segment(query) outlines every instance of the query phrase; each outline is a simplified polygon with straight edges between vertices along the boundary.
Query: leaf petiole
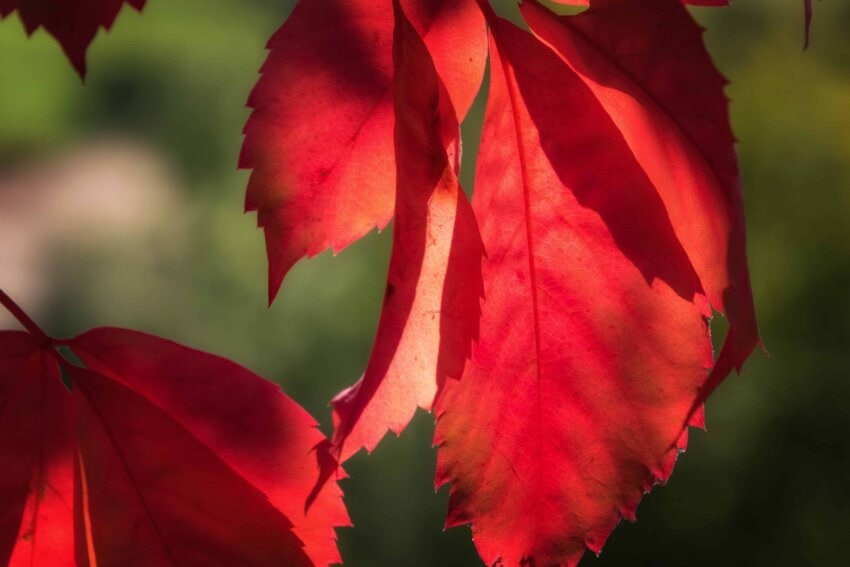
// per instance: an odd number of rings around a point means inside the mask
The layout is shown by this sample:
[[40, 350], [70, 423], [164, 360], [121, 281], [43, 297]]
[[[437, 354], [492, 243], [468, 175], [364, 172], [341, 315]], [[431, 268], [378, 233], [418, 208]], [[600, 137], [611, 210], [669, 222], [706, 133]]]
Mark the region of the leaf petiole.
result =
[[46, 334], [29, 316], [23, 309], [19, 306], [0, 288], [0, 302], [21, 324], [27, 331], [45, 345], [49, 345], [53, 343], [53, 339]]

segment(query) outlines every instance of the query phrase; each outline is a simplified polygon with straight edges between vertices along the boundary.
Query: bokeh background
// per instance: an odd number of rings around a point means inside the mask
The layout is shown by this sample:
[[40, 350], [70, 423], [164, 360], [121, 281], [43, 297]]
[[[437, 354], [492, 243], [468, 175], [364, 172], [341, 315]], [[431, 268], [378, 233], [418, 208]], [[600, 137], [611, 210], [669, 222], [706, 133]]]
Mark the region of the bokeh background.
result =
[[[358, 378], [366, 363], [377, 322], [389, 251], [389, 233], [371, 235], [336, 257], [326, 254], [296, 266], [271, 310], [266, 307], [264, 249], [254, 216], [241, 214], [247, 172], [235, 170], [247, 97], [265, 55], [264, 43], [292, 8], [288, 0], [151, 0], [143, 16], [126, 9], [107, 38], [101, 33], [89, 53], [89, 76], [83, 86], [53, 40], [40, 30], [28, 41], [15, 16], [0, 22], [0, 286], [18, 299], [54, 335], [70, 335], [95, 325], [112, 324], [142, 329], [227, 356], [276, 381], [330, 430], [329, 398]], [[850, 565], [850, 236], [850, 1], [826, 0], [816, 4], [812, 46], [803, 53], [801, 0], [739, 0], [732, 8], [692, 10], [709, 29], [706, 41], [728, 78], [745, 187], [752, 275], [763, 337], [771, 356], [755, 353], [740, 377], [731, 377], [708, 403], [708, 433], [695, 432], [668, 486], [647, 496], [638, 511], [638, 523], [619, 526], [599, 559], [587, 556], [582, 566], [623, 565]], [[361, 454], [348, 464], [347, 503], [356, 528], [339, 531], [342, 556], [350, 566], [480, 565], [466, 528], [442, 531], [448, 491], [433, 492], [432, 418], [421, 412], [400, 440], [390, 435], [371, 458]], [[466, 156], [474, 156], [480, 105], [466, 124]]]

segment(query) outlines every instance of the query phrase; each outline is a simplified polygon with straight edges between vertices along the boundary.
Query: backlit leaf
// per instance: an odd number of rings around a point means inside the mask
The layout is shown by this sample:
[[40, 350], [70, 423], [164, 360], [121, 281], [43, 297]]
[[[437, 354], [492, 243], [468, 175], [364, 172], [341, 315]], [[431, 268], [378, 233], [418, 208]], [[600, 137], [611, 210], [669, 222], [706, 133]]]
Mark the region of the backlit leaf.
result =
[[230, 361], [147, 334], [120, 328], [98, 328], [68, 342], [88, 367], [129, 387], [167, 412], [175, 421], [215, 452], [217, 456], [264, 493], [272, 504], [294, 523], [294, 532], [304, 543], [307, 554], [318, 564], [336, 563], [340, 560], [335, 544], [334, 526], [345, 526], [350, 524], [341, 501], [341, 492], [335, 483], [328, 483], [306, 510], [305, 499], [317, 484], [325, 455], [324, 437], [316, 428], [316, 422], [298, 405], [283, 394], [277, 386], [258, 377], [246, 369]]
[[70, 393], [61, 386], [58, 364], [41, 349], [38, 341], [29, 334], [17, 331], [1, 331], [0, 336], [0, 455], [4, 464], [0, 469], [0, 564], [18, 567], [37, 565], [73, 566], [74, 562], [73, 514], [75, 453], [72, 433], [73, 423], [70, 408]]
[[440, 385], [448, 377], [458, 378], [478, 328], [479, 302], [482, 291], [480, 268], [483, 249], [473, 213], [456, 177], [459, 167], [459, 126], [449, 97], [438, 76], [426, 47], [396, 1], [394, 85], [396, 190], [393, 248], [383, 309], [372, 356], [362, 379], [334, 400], [336, 428], [334, 440], [343, 460], [364, 446], [370, 452], [389, 428], [399, 435], [418, 406], [429, 410]]
[[[0, 560], [9, 559], [11, 565], [323, 565], [340, 562], [333, 528], [350, 524], [333, 473], [343, 474], [329, 456], [329, 445], [308, 414], [273, 385], [230, 361], [146, 334], [115, 328], [100, 328], [66, 341], [54, 341], [40, 333], [0, 332], [0, 454], [7, 465], [0, 472]], [[75, 366], [59, 355], [53, 345], [69, 347], [87, 366]], [[59, 374], [60, 363], [72, 388], [68, 390]]]
[[679, 451], [686, 445], [688, 420], [699, 425], [702, 416], [690, 414], [713, 361], [706, 319], [708, 308], [701, 283], [675, 230], [666, 205], [614, 119], [580, 75], [534, 37], [493, 16], [491, 23], [491, 81], [473, 202], [487, 252], [483, 272], [485, 292], [479, 343], [460, 381], [448, 381], [437, 402], [438, 484], [452, 482], [448, 526], [471, 522], [475, 544], [487, 565], [500, 560], [506, 565], [576, 565], [587, 547], [598, 552], [621, 517], [632, 518], [642, 494], [668, 478]]
[[[246, 210], [258, 212], [258, 223], [265, 231], [269, 268], [269, 295], [272, 300], [289, 268], [303, 256], [311, 257], [330, 247], [337, 252], [376, 227], [384, 228], [394, 212], [395, 170], [393, 147], [392, 41], [393, 17], [390, 0], [302, 0], [268, 45], [270, 53], [248, 103], [254, 110], [245, 128], [245, 140], [239, 166], [252, 170], [245, 202]], [[428, 46], [460, 118], [464, 116], [479, 88], [486, 59], [486, 38], [483, 18], [473, 3], [465, 0], [404, 0], [405, 10]]]
[[531, 28], [581, 78], [622, 134], [634, 156], [662, 199], [676, 235], [691, 260], [712, 307], [728, 316], [730, 328], [710, 380], [704, 386], [697, 403], [704, 401], [733, 368], [738, 370], [759, 342], [746, 256], [745, 224], [740, 175], [728, 113], [728, 100], [722, 92], [727, 82], [715, 68], [702, 42], [702, 30], [675, 0], [595, 0], [588, 11], [573, 17], [557, 17], [532, 0], [523, 3], [522, 11]]

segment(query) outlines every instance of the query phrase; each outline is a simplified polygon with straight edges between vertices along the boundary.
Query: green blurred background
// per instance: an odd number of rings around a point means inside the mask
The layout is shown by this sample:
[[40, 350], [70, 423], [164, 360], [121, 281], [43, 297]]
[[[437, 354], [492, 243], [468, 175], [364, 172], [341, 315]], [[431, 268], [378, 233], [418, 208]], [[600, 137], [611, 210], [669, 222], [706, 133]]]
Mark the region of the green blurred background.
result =
[[[227, 356], [276, 381], [329, 429], [329, 398], [358, 378], [366, 363], [377, 322], [389, 250], [389, 233], [369, 236], [334, 259], [329, 253], [295, 267], [273, 308], [266, 309], [264, 245], [253, 215], [240, 214], [247, 173], [235, 169], [247, 109], [243, 106], [265, 55], [264, 43], [292, 8], [287, 0], [150, 0], [143, 16], [126, 9], [109, 36], [99, 35], [89, 53], [89, 75], [84, 88], [52, 39], [39, 31], [28, 41], [16, 17], [0, 22], [0, 286], [22, 301], [53, 334], [70, 335], [95, 325], [112, 324], [142, 329]], [[755, 353], [740, 377], [731, 377], [708, 403], [708, 434], [696, 431], [668, 486], [645, 498], [638, 511], [638, 523], [619, 526], [599, 559], [587, 557], [582, 565], [850, 565], [850, 352], [850, 1], [826, 0], [816, 5], [812, 48], [803, 53], [801, 0], [739, 0], [732, 8], [693, 11], [708, 28], [707, 42], [728, 78], [746, 195], [752, 275], [763, 337], [771, 356]], [[390, 435], [369, 459], [362, 454], [350, 461], [346, 500], [356, 528], [339, 531], [342, 554], [349, 566], [479, 565], [467, 528], [442, 531], [448, 491], [433, 492], [432, 418], [421, 412], [400, 440]], [[467, 154], [473, 153], [480, 107], [467, 125]]]

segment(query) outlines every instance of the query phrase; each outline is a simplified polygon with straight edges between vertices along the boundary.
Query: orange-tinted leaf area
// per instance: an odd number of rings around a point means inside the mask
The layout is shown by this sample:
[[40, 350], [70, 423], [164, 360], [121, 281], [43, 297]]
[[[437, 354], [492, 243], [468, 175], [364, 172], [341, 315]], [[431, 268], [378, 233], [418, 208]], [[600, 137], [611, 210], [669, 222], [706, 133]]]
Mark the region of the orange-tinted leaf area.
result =
[[[325, 478], [336, 466], [313, 419], [274, 385], [230, 361], [147, 334], [120, 328], [98, 328], [68, 340], [51, 340], [30, 323], [30, 332], [0, 331], [0, 453], [5, 464], [0, 473], [0, 564], [105, 566], [146, 565], [324, 565], [340, 562], [333, 528], [350, 524], [336, 483]], [[70, 349], [84, 365], [73, 365], [55, 349], [60, 345]]]
[[452, 482], [449, 525], [472, 523], [475, 543], [486, 563], [576, 564], [587, 548], [597, 552], [621, 517], [632, 518], [641, 495], [668, 477], [679, 451], [685, 447], [688, 414], [713, 362], [706, 320], [707, 306], [696, 274], [674, 230], [663, 201], [606, 110], [579, 76], [532, 36], [503, 21], [492, 18], [491, 81], [473, 204], [489, 256], [484, 268], [485, 297], [479, 342], [460, 382], [450, 382], [437, 402], [438, 483]]
[[[666, 480], [687, 441], [688, 425], [703, 426], [702, 402], [733, 368], [738, 369], [759, 342], [746, 259], [744, 216], [740, 180], [723, 79], [704, 48], [701, 31], [682, 4], [722, 6], [726, 0], [564, 0], [562, 4], [590, 5], [582, 14], [560, 17], [533, 0], [519, 6], [530, 32], [497, 17], [485, 0], [423, 3], [410, 1], [341, 3], [324, 0], [302, 3], [270, 43], [271, 53], [249, 103], [255, 109], [247, 126], [241, 165], [253, 169], [246, 202], [266, 231], [272, 297], [291, 263], [329, 247], [338, 250], [394, 215], [392, 258], [375, 346], [362, 379], [334, 399], [334, 454], [344, 461], [361, 448], [371, 451], [388, 429], [400, 433], [418, 407], [434, 409], [437, 418], [438, 484], [452, 483], [448, 526], [471, 523], [476, 546], [485, 562], [512, 565], [576, 565], [588, 548], [598, 552], [621, 518], [633, 519], [642, 494]], [[460, 147], [456, 128], [478, 86], [485, 56], [491, 62], [489, 91], [471, 213], [456, 180]], [[714, 358], [707, 322], [715, 310], [728, 316], [730, 326], [721, 352]], [[454, 30], [451, 42], [437, 42], [447, 28]]]
[[363, 378], [356, 385], [340, 394], [334, 402], [336, 429], [334, 441], [344, 459], [363, 447], [371, 451], [389, 428], [399, 434], [419, 406], [429, 410], [440, 384], [448, 377], [459, 378], [472, 341], [477, 337], [480, 299], [482, 292], [480, 268], [483, 250], [473, 212], [457, 178], [459, 163], [459, 128], [454, 109], [424, 43], [396, 1], [395, 17], [394, 70], [396, 193], [393, 249], [384, 301], [375, 347]]
[[140, 11], [144, 6], [147, 0], [0, 0], [0, 17], [4, 17], [17, 10], [28, 34], [32, 34], [36, 30], [41, 27], [55, 37], [75, 68], [82, 77], [86, 74], [86, 63], [85, 56], [88, 47], [100, 28], [109, 30], [123, 6], [127, 4]]

